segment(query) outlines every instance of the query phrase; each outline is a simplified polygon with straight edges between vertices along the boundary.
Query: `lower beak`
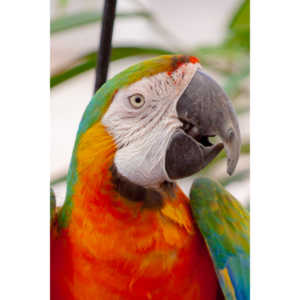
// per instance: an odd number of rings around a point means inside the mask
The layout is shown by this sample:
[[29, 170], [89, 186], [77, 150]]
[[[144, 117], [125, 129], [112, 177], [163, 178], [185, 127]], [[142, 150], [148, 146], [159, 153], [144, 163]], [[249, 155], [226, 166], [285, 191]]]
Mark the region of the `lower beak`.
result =
[[[170, 179], [177, 179], [186, 177], [194, 174], [202, 169], [215, 158], [224, 147], [227, 155], [227, 172], [230, 176], [234, 171], [239, 158], [241, 143], [240, 131], [236, 115], [233, 106], [222, 88], [211, 78], [200, 70], [197, 70], [192, 79], [179, 99], [176, 107], [178, 118], [183, 122], [183, 127], [177, 129], [171, 138], [167, 149], [165, 166], [168, 175]], [[223, 142], [214, 145], [210, 143], [209, 137], [219, 136]]]

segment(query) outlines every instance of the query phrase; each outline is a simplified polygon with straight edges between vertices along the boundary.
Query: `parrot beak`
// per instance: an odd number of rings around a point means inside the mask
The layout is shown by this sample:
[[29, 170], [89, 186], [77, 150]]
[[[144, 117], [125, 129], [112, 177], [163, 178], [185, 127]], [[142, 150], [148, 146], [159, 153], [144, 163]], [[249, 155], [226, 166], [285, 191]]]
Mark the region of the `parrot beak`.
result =
[[[200, 70], [197, 70], [192, 79], [178, 100], [176, 108], [178, 117], [182, 122], [183, 126], [177, 129], [171, 138], [167, 148], [165, 164], [166, 170], [170, 179], [177, 179], [186, 177], [196, 173], [202, 169], [215, 158], [224, 147], [227, 155], [227, 172], [230, 176], [234, 171], [238, 161], [240, 152], [241, 142], [240, 132], [236, 114], [230, 101], [222, 88], [211, 78]], [[221, 137], [222, 142], [214, 145], [209, 141], [209, 137], [217, 136]]]

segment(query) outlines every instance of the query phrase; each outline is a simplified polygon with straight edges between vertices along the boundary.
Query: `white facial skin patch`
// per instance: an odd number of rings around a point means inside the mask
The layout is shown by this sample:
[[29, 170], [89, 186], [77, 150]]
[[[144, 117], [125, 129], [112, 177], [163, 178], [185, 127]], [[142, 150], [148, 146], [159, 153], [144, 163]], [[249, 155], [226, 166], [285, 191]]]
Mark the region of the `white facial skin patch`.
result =
[[165, 155], [169, 141], [176, 129], [183, 125], [177, 117], [176, 106], [177, 102], [183, 92], [191, 80], [196, 70], [200, 68], [200, 64], [186, 63], [181, 66], [170, 75], [165, 72], [149, 77], [145, 77], [129, 86], [121, 89], [116, 93], [112, 102], [108, 110], [103, 117], [101, 121], [108, 131], [113, 137], [117, 146], [114, 162], [119, 173], [133, 183], [147, 187], [156, 187], [166, 180], [171, 181], [168, 176], [165, 169]]

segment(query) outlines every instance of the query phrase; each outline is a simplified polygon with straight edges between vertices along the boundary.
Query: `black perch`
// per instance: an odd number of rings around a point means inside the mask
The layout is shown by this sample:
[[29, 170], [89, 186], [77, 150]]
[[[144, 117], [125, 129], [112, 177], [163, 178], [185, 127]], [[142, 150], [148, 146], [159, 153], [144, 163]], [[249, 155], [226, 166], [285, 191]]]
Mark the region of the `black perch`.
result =
[[103, 11], [102, 26], [100, 41], [97, 60], [96, 73], [94, 92], [96, 92], [105, 82], [107, 78], [108, 68], [110, 59], [112, 39], [113, 29], [115, 16], [116, 6], [117, 0], [105, 0], [104, 7]]

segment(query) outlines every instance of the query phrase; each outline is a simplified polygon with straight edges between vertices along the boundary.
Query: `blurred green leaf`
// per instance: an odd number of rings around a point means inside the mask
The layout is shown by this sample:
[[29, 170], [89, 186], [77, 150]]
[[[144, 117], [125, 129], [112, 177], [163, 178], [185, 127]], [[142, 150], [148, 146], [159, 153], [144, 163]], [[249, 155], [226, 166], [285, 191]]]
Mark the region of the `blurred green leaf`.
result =
[[[53, 87], [73, 77], [91, 69], [95, 68], [97, 59], [97, 51], [94, 51], [77, 59], [72, 65], [66, 67], [62, 70], [58, 72], [51, 76], [50, 83], [50, 87]], [[139, 55], [158, 55], [171, 54], [171, 52], [167, 50], [159, 48], [143, 47], [113, 47], [111, 55], [111, 61], [113, 61], [128, 57]]]
[[242, 48], [243, 48], [249, 52], [250, 48], [250, 31], [248, 30], [237, 30], [231, 33], [226, 41], [226, 44], [230, 47], [238, 45], [239, 46]]
[[229, 27], [232, 30], [236, 30], [242, 28], [249, 28], [250, 26], [250, 0], [244, 0], [233, 16], [230, 22]]
[[50, 185], [52, 186], [66, 181], [67, 177], [67, 174], [63, 174], [65, 175], [60, 176], [57, 178], [51, 181]]
[[199, 47], [197, 48], [192, 51], [195, 55], [202, 56], [210, 56], [212, 55], [217, 56], [221, 56], [225, 58], [229, 58], [231, 57], [235, 58], [239, 53], [242, 49], [235, 47], [228, 47], [227, 45], [223, 44], [215, 46], [205, 46]]
[[224, 85], [224, 89], [229, 96], [230, 97], [234, 97], [239, 90], [241, 86], [241, 82], [242, 82], [244, 78], [248, 77], [250, 73], [250, 68], [249, 63], [247, 66], [243, 68], [240, 72], [235, 73], [228, 77], [228, 78]]
[[70, 0], [59, 0], [58, 2], [62, 7], [66, 7], [69, 1]]
[[232, 20], [230, 21], [229, 28], [229, 34], [226, 40], [226, 44], [229, 46], [238, 46], [243, 48], [249, 51], [250, 47], [250, 0], [244, 0], [233, 16]]
[[225, 177], [219, 180], [220, 183], [224, 186], [226, 186], [234, 182], [243, 180], [249, 177], [249, 173], [250, 173], [249, 169], [245, 170], [243, 170], [239, 172], [238, 172], [234, 175]]
[[[53, 34], [63, 31], [73, 29], [77, 27], [101, 21], [102, 16], [100, 15], [98, 11], [87, 11], [83, 12], [80, 12], [75, 14], [59, 17], [52, 20], [51, 19], [50, 29], [50, 33]], [[118, 18], [125, 18], [138, 17], [151, 18], [151, 14], [147, 12], [143, 11], [136, 11], [138, 12], [121, 13], [117, 13], [116, 16]]]
[[218, 45], [210, 46], [202, 46], [197, 48], [192, 51], [192, 53], [206, 63], [210, 57], [220, 57], [226, 60], [229, 59], [239, 59], [249, 52], [250, 42], [250, 0], [244, 0], [233, 15], [229, 24], [227, 36], [225, 38], [224, 42]]
[[246, 64], [249, 64], [249, 55], [245, 49], [237, 45], [233, 45], [231, 46], [225, 43], [224, 44], [208, 47], [210, 46], [195, 48], [191, 53], [195, 56], [199, 58], [200, 62], [203, 66], [215, 71], [226, 76], [230, 76], [234, 73], [238, 72], [240, 68]]

